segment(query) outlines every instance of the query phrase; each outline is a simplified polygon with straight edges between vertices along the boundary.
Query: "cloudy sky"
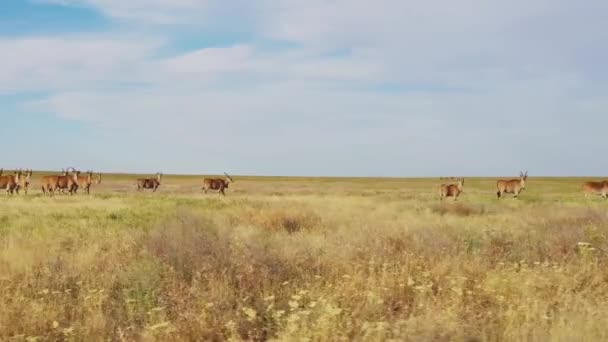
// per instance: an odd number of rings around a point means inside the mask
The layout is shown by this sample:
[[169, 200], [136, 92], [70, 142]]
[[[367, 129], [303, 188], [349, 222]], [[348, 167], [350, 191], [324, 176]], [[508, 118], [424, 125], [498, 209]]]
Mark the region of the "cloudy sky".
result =
[[102, 171], [186, 173], [222, 173], [268, 175], [405, 176], [511, 175], [526, 167], [532, 175], [608, 175], [608, 138], [608, 0], [537, 0], [470, 0], [454, 1], [364, 0], [1, 0], [0, 9], [0, 142], [4, 148], [0, 167], [60, 169], [69, 165]]

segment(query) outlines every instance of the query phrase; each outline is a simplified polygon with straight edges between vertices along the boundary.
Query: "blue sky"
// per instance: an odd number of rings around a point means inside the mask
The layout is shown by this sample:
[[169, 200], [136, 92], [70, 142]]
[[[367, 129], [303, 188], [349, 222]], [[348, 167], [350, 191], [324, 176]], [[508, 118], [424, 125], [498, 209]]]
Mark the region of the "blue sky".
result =
[[607, 175], [608, 161], [599, 157], [608, 147], [603, 131], [608, 127], [608, 2], [596, 0], [581, 2], [561, 0], [522, 1], [472, 0], [458, 1], [354, 0], [264, 1], [176, 0], [3, 0], [0, 7], [0, 143], [9, 148], [0, 159], [3, 168], [61, 169], [67, 166], [116, 172], [217, 173], [276, 175], [379, 176], [436, 176], [511, 175], [528, 168], [531, 175]]

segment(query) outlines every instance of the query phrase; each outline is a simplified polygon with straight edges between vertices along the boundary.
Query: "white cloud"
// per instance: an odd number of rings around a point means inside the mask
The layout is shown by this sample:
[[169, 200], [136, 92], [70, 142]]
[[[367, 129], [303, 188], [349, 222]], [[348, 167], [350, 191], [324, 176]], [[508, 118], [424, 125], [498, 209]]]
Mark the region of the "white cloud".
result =
[[[111, 139], [136, 150], [153, 145], [162, 154], [158, 162], [169, 159], [191, 173], [205, 163], [247, 172], [299, 174], [400, 174], [497, 173], [525, 166], [548, 173], [560, 167], [563, 157], [547, 155], [547, 149], [571, 151], [573, 144], [608, 147], [588, 137], [600, 134], [607, 120], [603, 112], [608, 81], [608, 70], [599, 56], [608, 57], [608, 28], [598, 12], [607, 7], [603, 2], [592, 0], [583, 5], [564, 1], [508, 2], [469, 0], [455, 3], [386, 0], [374, 2], [359, 0], [263, 1], [246, 4], [244, 10], [215, 1], [164, 1], [60, 0], [64, 3], [95, 6], [108, 15], [134, 23], [159, 23], [201, 30], [198, 24], [218, 13], [230, 13], [251, 19], [243, 23], [229, 18], [234, 25], [246, 25], [254, 31], [248, 42], [227, 42], [222, 46], [206, 47], [169, 57], [158, 57], [159, 39], [149, 32], [122, 38], [115, 36], [1, 39], [0, 51], [7, 61], [0, 65], [0, 91], [47, 90], [52, 95], [26, 104], [28, 111], [49, 112], [65, 119], [85, 122], [113, 135]], [[124, 83], [146, 84], [136, 89], [116, 87]], [[292, 43], [273, 47], [274, 39]], [[199, 153], [205, 156], [204, 162], [189, 156]]]
[[132, 76], [145, 64], [148, 54], [158, 46], [158, 42], [152, 39], [136, 39], [109, 37], [83, 37], [51, 38], [24, 38], [12, 39], [8, 38], [0, 39], [0, 52], [2, 59], [0, 66], [0, 92], [37, 91], [51, 91], [83, 87], [81, 86], [95, 87], [104, 82], [118, 83], [138, 80]]

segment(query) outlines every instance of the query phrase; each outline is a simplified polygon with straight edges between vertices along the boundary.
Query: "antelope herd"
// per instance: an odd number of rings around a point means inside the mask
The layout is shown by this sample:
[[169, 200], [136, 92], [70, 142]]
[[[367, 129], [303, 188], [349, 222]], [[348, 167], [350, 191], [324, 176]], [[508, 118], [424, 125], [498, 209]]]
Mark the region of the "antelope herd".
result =
[[[44, 195], [54, 196], [56, 192], [67, 193], [74, 195], [80, 189], [88, 195], [93, 184], [101, 184], [103, 174], [90, 171], [82, 172], [73, 168], [63, 169], [60, 175], [45, 175], [40, 178], [41, 190]], [[32, 170], [15, 170], [12, 174], [4, 175], [4, 169], [0, 169], [0, 189], [5, 189], [8, 196], [15, 193], [19, 196], [21, 189], [26, 196], [32, 179]], [[526, 189], [526, 183], [529, 173], [521, 171], [518, 178], [496, 181], [496, 196], [500, 199], [505, 194], [511, 194], [514, 199], [518, 198], [522, 191]], [[441, 180], [452, 180], [456, 183], [441, 184], [439, 188], [439, 195], [440, 201], [451, 196], [455, 202], [463, 192], [465, 182], [464, 178], [441, 178]], [[225, 191], [234, 180], [225, 172], [225, 178], [203, 178], [201, 190], [205, 193], [212, 191], [225, 196]], [[608, 200], [608, 180], [594, 182], [585, 182], [582, 187], [585, 197], [592, 195], [600, 195], [603, 199]], [[148, 189], [155, 193], [161, 185], [163, 173], [158, 173], [152, 178], [138, 178], [135, 183], [138, 192]]]
[[[82, 189], [86, 194], [90, 194], [90, 189], [93, 184], [100, 184], [102, 179], [101, 173], [94, 174], [93, 170], [83, 173], [73, 168], [62, 169], [61, 174], [57, 175], [45, 175], [41, 177], [40, 181], [42, 193], [45, 195], [54, 196], [56, 192], [67, 193], [73, 195], [77, 193], [78, 189]], [[4, 175], [4, 169], [0, 169], [0, 189], [5, 189], [7, 194], [11, 195], [15, 193], [19, 196], [19, 192], [22, 188], [27, 196], [32, 174], [32, 170], [15, 170], [13, 174], [9, 175]], [[225, 191], [229, 186], [229, 184], [234, 182], [233, 178], [224, 172], [226, 178], [203, 178], [202, 190], [206, 193], [211, 190], [225, 196]], [[154, 178], [140, 178], [136, 179], [136, 183], [137, 191], [143, 191], [149, 188], [153, 192], [157, 191], [161, 184], [163, 174], [158, 172]]]

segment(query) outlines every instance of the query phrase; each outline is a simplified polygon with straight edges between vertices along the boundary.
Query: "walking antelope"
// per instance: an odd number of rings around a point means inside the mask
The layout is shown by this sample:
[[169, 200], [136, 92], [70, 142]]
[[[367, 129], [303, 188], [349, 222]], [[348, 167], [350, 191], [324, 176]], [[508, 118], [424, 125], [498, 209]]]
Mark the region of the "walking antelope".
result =
[[44, 194], [48, 193], [52, 197], [57, 190], [65, 191], [63, 190], [68, 190], [71, 196], [76, 190], [79, 178], [80, 172], [73, 169], [72, 168], [73, 172], [70, 176], [69, 170], [62, 170], [62, 175], [53, 175], [43, 176], [41, 180], [42, 186], [42, 190]]
[[7, 194], [11, 194], [11, 196], [16, 188], [17, 188], [20, 177], [21, 179], [22, 171], [17, 169], [13, 175], [0, 176], [0, 189], [5, 189]]
[[161, 184], [162, 174], [163, 173], [157, 173], [155, 178], [141, 178], [137, 179], [137, 189], [138, 191], [142, 191], [146, 189], [153, 189], [153, 192], [155, 192]]
[[497, 180], [497, 197], [501, 198], [503, 194], [507, 193], [509, 194], [513, 194], [513, 198], [517, 198], [521, 191], [526, 189], [526, 182], [528, 175], [527, 170], [525, 173], [520, 171], [520, 175], [519, 179], [503, 180]]
[[458, 197], [463, 190], [464, 182], [464, 178], [460, 178], [457, 183], [458, 184], [442, 184], [440, 187], [440, 200], [443, 200], [443, 198], [448, 197], [453, 197], [455, 202], [456, 201]]
[[65, 176], [61, 176], [59, 179], [58, 187], [63, 191], [67, 190], [71, 196], [77, 191], [79, 185], [81, 172], [76, 170], [72, 168], [72, 174], [67, 173]]
[[18, 180], [15, 190], [18, 195], [21, 188], [24, 190], [24, 194], [27, 195], [28, 193], [29, 185], [31, 181], [32, 172], [31, 168], [30, 170], [26, 170], [25, 173], [22, 173]]
[[219, 194], [225, 195], [224, 190], [229, 187], [229, 184], [234, 182], [232, 178], [228, 174], [224, 172], [226, 179], [218, 178], [204, 178], [203, 183], [202, 189], [205, 194], [210, 190], [216, 191]]
[[587, 197], [591, 194], [600, 194], [603, 199], [608, 199], [608, 181], [601, 181], [597, 182], [587, 182], [583, 184], [583, 190], [585, 194], [585, 197]]
[[87, 195], [90, 194], [90, 188], [93, 183], [98, 184], [101, 182], [101, 174], [97, 174], [94, 179], [93, 172], [94, 171], [87, 171], [86, 176], [87, 177], [82, 177], [78, 179], [78, 186], [75, 190], [76, 193], [78, 188], [82, 188], [86, 193]]

